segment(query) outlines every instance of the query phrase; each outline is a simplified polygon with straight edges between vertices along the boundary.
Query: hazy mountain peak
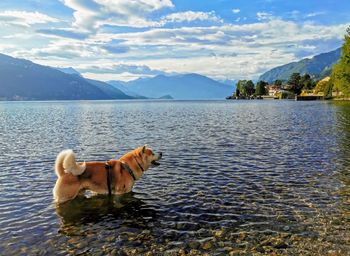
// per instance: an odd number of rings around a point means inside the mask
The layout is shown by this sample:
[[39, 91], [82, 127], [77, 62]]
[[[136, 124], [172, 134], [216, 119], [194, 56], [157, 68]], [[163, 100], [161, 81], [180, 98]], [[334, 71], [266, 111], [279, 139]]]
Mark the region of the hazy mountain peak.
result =
[[65, 67], [67, 68], [63, 67], [57, 67], [56, 69], [67, 74], [71, 74], [76, 75], [82, 76], [81, 75], [78, 71], [71, 67]]
[[177, 99], [224, 99], [228, 95], [232, 94], [234, 86], [225, 85], [210, 78], [196, 73], [190, 73], [188, 74], [180, 74], [169, 76], [163, 75], [158, 75], [152, 78], [134, 80], [129, 82], [125, 83], [125, 87], [137, 94], [145, 96], [149, 98], [159, 98], [165, 95], [171, 95], [172, 98]]

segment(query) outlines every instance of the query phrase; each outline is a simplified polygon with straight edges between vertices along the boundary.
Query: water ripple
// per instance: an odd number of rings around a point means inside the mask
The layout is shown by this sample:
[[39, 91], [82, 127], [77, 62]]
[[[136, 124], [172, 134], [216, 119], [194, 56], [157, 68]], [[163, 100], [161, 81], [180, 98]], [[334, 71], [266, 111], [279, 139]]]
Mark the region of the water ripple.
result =
[[[162, 255], [177, 255], [180, 250], [197, 255], [207, 253], [211, 255], [241, 254], [316, 255], [347, 255], [350, 250], [349, 240], [350, 164], [350, 105], [346, 103], [300, 102], [285, 101], [239, 102], [127, 102], [12, 102], [0, 104], [0, 193], [0, 255], [38, 255], [115, 254], [123, 252], [130, 255], [152, 253]], [[79, 160], [104, 160], [119, 157], [125, 152], [145, 143], [165, 153], [162, 165], [148, 172], [136, 185], [133, 193], [109, 200], [104, 196], [81, 196], [72, 201], [57, 207], [52, 203], [52, 189], [56, 179], [53, 169], [55, 156], [61, 149], [72, 148], [77, 152]]]

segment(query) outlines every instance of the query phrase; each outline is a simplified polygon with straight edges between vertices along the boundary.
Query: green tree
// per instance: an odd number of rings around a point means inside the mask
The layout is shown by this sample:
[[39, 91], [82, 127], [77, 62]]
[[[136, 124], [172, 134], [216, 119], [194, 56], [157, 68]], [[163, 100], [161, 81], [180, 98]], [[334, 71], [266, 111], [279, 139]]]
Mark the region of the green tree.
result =
[[300, 81], [300, 85], [303, 89], [310, 90], [314, 88], [316, 84], [315, 83], [312, 79], [310, 75], [306, 73], [302, 77], [301, 75]]
[[248, 97], [254, 94], [255, 89], [254, 88], [254, 83], [250, 80], [239, 80], [237, 83], [236, 87], [240, 94], [240, 96]]
[[326, 83], [324, 90], [323, 88], [323, 90], [325, 98], [330, 98], [332, 97], [332, 93], [333, 85], [332, 79], [330, 80]]
[[246, 80], [239, 80], [236, 85], [236, 96], [238, 97], [243, 96], [242, 92], [242, 88], [243, 88], [246, 82]]
[[330, 77], [327, 77], [323, 79], [318, 82], [314, 89], [314, 91], [317, 95], [320, 92], [325, 92], [325, 89], [328, 83], [329, 83]]
[[240, 95], [240, 91], [237, 87], [234, 95], [235, 97], [239, 97]]
[[302, 86], [300, 79], [301, 81], [301, 78], [300, 73], [292, 73], [287, 83], [288, 83], [289, 87], [289, 90], [293, 91], [294, 93], [300, 95], [303, 84]]
[[346, 96], [350, 96], [350, 25], [347, 29], [347, 33], [345, 36], [344, 42], [342, 48], [342, 53], [339, 62], [333, 66], [331, 77], [331, 81], [333, 82], [333, 90], [336, 90], [341, 92]]
[[257, 95], [266, 95], [267, 93], [266, 87], [268, 84], [267, 82], [263, 81], [259, 81], [258, 83], [257, 81], [255, 93]]
[[254, 94], [255, 90], [255, 86], [253, 82], [251, 81], [253, 80], [248, 80], [246, 84], [246, 92], [247, 96], [250, 96]]
[[288, 83], [289, 85], [298, 86], [300, 85], [300, 80], [301, 78], [300, 73], [292, 73], [288, 81]]
[[255, 89], [254, 88], [254, 84], [252, 80], [239, 80], [237, 83], [236, 87], [240, 94], [240, 96], [249, 97], [254, 94]]
[[282, 80], [277, 79], [277, 80], [274, 81], [274, 85], [281, 86], [282, 84]]
[[236, 85], [236, 87], [240, 92], [243, 86], [247, 81], [248, 80], [239, 80]]

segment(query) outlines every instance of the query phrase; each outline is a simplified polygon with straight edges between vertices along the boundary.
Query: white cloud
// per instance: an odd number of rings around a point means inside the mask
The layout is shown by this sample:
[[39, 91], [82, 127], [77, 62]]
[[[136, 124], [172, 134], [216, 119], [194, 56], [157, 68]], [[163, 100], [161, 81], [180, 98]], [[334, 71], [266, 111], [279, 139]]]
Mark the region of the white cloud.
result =
[[174, 7], [173, 3], [169, 0], [117, 0], [119, 1], [111, 0], [95, 0], [95, 2], [99, 4], [110, 13], [123, 13], [130, 14], [135, 13], [139, 14], [148, 13], [159, 10], [165, 8], [169, 8]]
[[[68, 60], [68, 63], [72, 58], [76, 59], [85, 59], [85, 61], [90, 58], [94, 58], [95, 59], [99, 56], [108, 55], [107, 51], [102, 49], [99, 45], [94, 43], [90, 43], [78, 40], [61, 38], [62, 39], [57, 39], [52, 41], [45, 47], [34, 48], [30, 51], [36, 56], [40, 56], [44, 58], [62, 58]], [[61, 65], [56, 65], [59, 66]]]
[[[334, 43], [341, 42], [346, 28], [350, 24], [331, 25], [327, 26], [306, 22], [282, 19], [263, 12], [256, 13], [259, 20], [254, 23], [242, 24], [226, 24], [213, 12], [196, 12], [190, 11], [170, 14], [162, 16], [156, 21], [147, 18], [151, 12], [171, 7], [172, 3], [168, 1], [116, 1], [110, 2], [106, 0], [91, 1], [65, 0], [70, 6], [75, 8], [75, 27], [63, 29], [45, 29], [37, 30], [36, 38], [45, 37], [46, 41], [33, 47], [24, 48], [17, 46], [21, 51], [16, 53], [13, 48], [7, 52], [44, 64], [54, 66], [72, 66], [90, 78], [105, 80], [130, 80], [140, 77], [156, 75], [162, 72], [171, 73], [183, 73], [194, 72], [209, 76], [216, 79], [225, 79], [256, 78], [264, 71], [273, 67], [300, 59], [299, 52], [314, 55], [323, 51], [332, 50]], [[95, 33], [71, 34], [77, 31], [82, 32], [82, 28], [90, 29], [92, 25], [97, 28], [105, 24], [128, 24], [134, 22], [133, 26], [139, 26], [152, 25], [152, 28], [139, 29], [121, 33], [103, 33], [98, 28]], [[205, 21], [206, 26], [197, 27], [187, 26], [186, 22]], [[179, 23], [173, 28], [161, 27], [169, 23]], [[0, 45], [0, 49], [8, 49], [9, 43], [5, 45]], [[2, 37], [8, 40], [12, 37], [8, 33]], [[86, 14], [87, 20], [78, 20], [83, 18]], [[54, 21], [46, 18], [46, 22]], [[35, 38], [30, 39], [34, 42]]]
[[210, 21], [214, 22], [223, 23], [223, 20], [217, 16], [216, 16], [214, 11], [210, 12], [201, 12], [185, 11], [187, 12], [183, 12], [173, 13], [166, 16], [161, 19], [161, 24], [164, 24], [172, 22], [192, 22], [197, 20], [200, 21]]
[[17, 48], [13, 45], [9, 43], [0, 43], [0, 52], [9, 52], [17, 50], [15, 49]]
[[111, 74], [121, 74], [128, 73], [136, 75], [148, 76], [152, 76], [156, 75], [165, 74], [165, 72], [158, 70], [151, 69], [151, 68], [145, 65], [137, 64], [127, 64], [123, 62], [118, 63], [112, 62], [105, 62], [99, 65], [89, 65], [83, 64], [79, 65], [79, 71], [83, 73], [90, 73]]
[[248, 79], [256, 78], [261, 73], [263, 69], [271, 68], [277, 65], [285, 64], [285, 61], [293, 57], [293, 55], [286, 56], [286, 53], [282, 59], [280, 55], [282, 52], [268, 52], [256, 51], [252, 53], [254, 57], [250, 54], [243, 54], [238, 57], [232, 56], [200, 56], [192, 58], [173, 58], [158, 60], [148, 60], [144, 61], [145, 64], [153, 68], [161, 68], [167, 72], [190, 73], [199, 73], [213, 78], [218, 80], [231, 79]]
[[234, 9], [231, 11], [235, 14], [240, 13], [240, 9]]
[[34, 24], [40, 24], [54, 22], [60, 22], [57, 19], [49, 16], [48, 15], [37, 12], [17, 11], [2, 11], [4, 12], [0, 12], [0, 24], [9, 25], [16, 25], [20, 26], [29, 27]]
[[169, 28], [156, 28], [141, 32], [134, 32], [115, 34], [100, 34], [90, 38], [92, 40], [108, 42], [114, 39], [123, 40], [122, 44], [136, 47], [140, 45], [145, 46], [159, 46], [163, 45], [170, 46], [180, 46], [189, 45], [187, 46], [212, 47], [216, 44], [219, 46], [231, 46], [244, 44], [250, 47], [254, 45], [269, 45], [274, 46], [278, 44], [282, 47], [291, 42], [296, 43], [301, 43], [305, 40], [324, 40], [334, 38], [338, 39], [342, 38], [344, 31], [344, 25], [327, 26], [315, 25], [306, 23], [301, 25], [291, 21], [285, 21], [277, 18], [271, 19], [267, 21], [241, 25], [225, 24], [220, 26], [202, 27], [184, 27], [171, 29]]
[[85, 0], [87, 1], [79, 0], [64, 0], [64, 4], [74, 10], [74, 16], [75, 20], [74, 24], [76, 27], [83, 28], [87, 30], [96, 29], [104, 25], [112, 25], [136, 27], [148, 27], [157, 25], [157, 23], [149, 20], [145, 17], [151, 13], [166, 8], [170, 8], [174, 7], [173, 3], [169, 0], [120, 0], [116, 1], [112, 0], [97, 0], [93, 1]]
[[155, 28], [142, 32], [134, 32], [115, 34], [98, 34], [89, 40], [107, 43], [113, 40], [120, 40], [122, 45], [126, 45], [132, 50], [125, 55], [132, 65], [146, 65], [152, 69], [167, 72], [197, 72], [217, 79], [236, 78], [255, 78], [268, 69], [283, 64], [299, 59], [298, 51], [306, 51], [313, 55], [320, 53], [320, 49], [312, 46], [317, 42], [328, 46], [328, 42], [341, 41], [347, 24], [325, 26], [308, 23], [299, 24], [293, 21], [286, 21], [270, 15], [269, 19], [254, 23], [241, 25], [225, 24], [219, 26], [203, 27]]
[[96, 0], [93, 2], [78, 0], [64, 0], [65, 5], [75, 10], [73, 15], [75, 19], [73, 25], [86, 30], [95, 30], [104, 25], [124, 26], [141, 28], [154, 27], [160, 27], [170, 23], [175, 23], [199, 21], [206, 21], [218, 23], [223, 23], [223, 21], [220, 17], [216, 16], [214, 11], [208, 12], [198, 12], [190, 11], [174, 13], [169, 14], [162, 17], [158, 20], [152, 20], [147, 17], [152, 13], [167, 8], [173, 8], [174, 6], [170, 0], [121, 0], [117, 1], [109, 0]]
[[308, 18], [309, 18], [317, 16], [326, 14], [326, 12], [312, 12], [314, 13], [310, 13], [305, 16]]
[[273, 17], [272, 14], [265, 12], [257, 12], [256, 15], [259, 21], [260, 20], [265, 20], [269, 19]]
[[27, 33], [17, 33], [15, 34], [7, 35], [0, 37], [7, 40], [9, 39], [20, 40], [29, 39], [33, 38], [33, 34]]
[[[83, 77], [107, 82], [112, 80], [125, 81], [125, 82], [133, 80], [140, 78], [140, 75], [127, 72], [119, 73], [107, 73], [103, 74], [90, 72], [84, 72], [86, 73], [81, 73]], [[153, 77], [153, 75], [142, 75], [142, 77]]]

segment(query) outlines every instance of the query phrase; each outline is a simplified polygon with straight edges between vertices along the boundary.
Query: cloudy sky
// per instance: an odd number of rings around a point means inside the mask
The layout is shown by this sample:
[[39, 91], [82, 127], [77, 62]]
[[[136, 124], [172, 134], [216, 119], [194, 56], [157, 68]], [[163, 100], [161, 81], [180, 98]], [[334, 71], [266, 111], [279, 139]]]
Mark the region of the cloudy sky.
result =
[[335, 49], [341, 45], [346, 29], [350, 24], [350, 0], [186, 0], [0, 0], [0, 53], [31, 60], [41, 64], [60, 67], [74, 67], [86, 77], [102, 80], [128, 80], [161, 74], [192, 73], [202, 74], [218, 80], [233, 79], [255, 79], [262, 73], [273, 67]]

